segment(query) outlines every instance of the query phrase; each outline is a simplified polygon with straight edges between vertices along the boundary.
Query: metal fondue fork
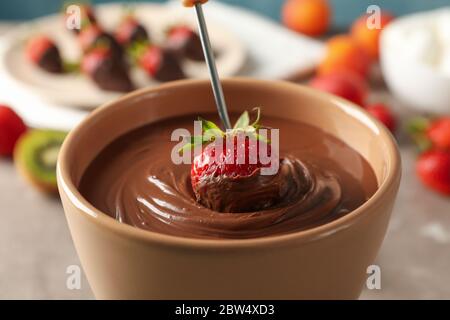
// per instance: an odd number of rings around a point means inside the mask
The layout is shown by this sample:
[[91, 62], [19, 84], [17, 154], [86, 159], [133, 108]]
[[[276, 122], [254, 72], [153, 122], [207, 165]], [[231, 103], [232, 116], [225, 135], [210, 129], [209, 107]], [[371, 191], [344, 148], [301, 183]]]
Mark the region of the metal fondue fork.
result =
[[203, 2], [204, 3], [208, 1], [193, 0], [191, 1], [184, 1], [185, 6], [193, 5], [196, 11], [200, 37], [206, 62], [208, 67], [213, 91], [218, 112], [225, 129], [232, 129], [230, 121], [224, 96], [223, 90], [217, 70], [214, 54], [212, 49], [204, 16], [202, 6]]

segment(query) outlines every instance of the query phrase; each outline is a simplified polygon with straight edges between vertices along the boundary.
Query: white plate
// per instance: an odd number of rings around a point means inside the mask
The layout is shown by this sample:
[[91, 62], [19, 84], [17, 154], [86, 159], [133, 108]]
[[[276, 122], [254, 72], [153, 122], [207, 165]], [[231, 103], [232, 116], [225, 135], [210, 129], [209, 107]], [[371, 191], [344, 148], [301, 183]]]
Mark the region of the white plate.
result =
[[[204, 8], [208, 24], [219, 24], [235, 35], [245, 47], [245, 65], [239, 72], [240, 76], [268, 79], [291, 79], [298, 75], [304, 75], [314, 70], [323, 58], [324, 52], [324, 46], [322, 42], [293, 32], [275, 22], [246, 9], [236, 6], [227, 5], [219, 1], [209, 1]], [[10, 35], [0, 37], [0, 87], [6, 90], [0, 90], [0, 103], [10, 104], [24, 119], [31, 126], [36, 127], [69, 130], [81, 122], [88, 113], [88, 109], [68, 108], [66, 103], [53, 103], [47, 100], [41, 99], [27, 86], [11, 77], [10, 73], [3, 70], [1, 61], [4, 61], [2, 52], [9, 50], [11, 45], [19, 40]], [[177, 10], [180, 10], [180, 0], [172, 0], [167, 5]], [[19, 27], [14, 24], [7, 24], [2, 27], [0, 23], [0, 30], [15, 30]], [[192, 10], [183, 11], [194, 21], [196, 13]], [[27, 29], [29, 35], [32, 24]]]
[[[53, 75], [45, 72], [28, 62], [24, 54], [24, 45], [27, 39], [34, 34], [43, 33], [48, 35], [55, 40], [64, 58], [70, 60], [77, 60], [81, 54], [74, 35], [64, 27], [64, 20], [59, 14], [38, 19], [23, 25], [10, 33], [3, 38], [6, 42], [0, 55], [0, 62], [8, 78], [52, 103], [69, 106], [92, 108], [119, 97], [121, 93], [108, 92], [100, 89], [84, 75]], [[153, 40], [158, 43], [162, 42], [164, 38], [164, 31], [170, 26], [182, 23], [189, 25], [196, 29], [196, 22], [189, 10], [182, 8], [178, 9], [172, 6], [153, 4], [135, 4], [135, 11], [137, 18], [149, 31]], [[240, 40], [221, 26], [214, 23], [208, 22], [209, 29], [214, 49], [218, 52], [217, 65], [219, 73], [224, 77], [236, 75], [244, 64], [246, 59], [245, 49]], [[113, 31], [123, 16], [124, 8], [121, 4], [109, 4], [96, 7], [96, 14], [101, 25], [108, 31]], [[183, 68], [189, 78], [204, 78], [208, 76], [206, 65], [202, 63], [185, 61]], [[138, 87], [157, 85], [157, 81], [151, 80], [139, 70], [133, 70], [131, 77]]]

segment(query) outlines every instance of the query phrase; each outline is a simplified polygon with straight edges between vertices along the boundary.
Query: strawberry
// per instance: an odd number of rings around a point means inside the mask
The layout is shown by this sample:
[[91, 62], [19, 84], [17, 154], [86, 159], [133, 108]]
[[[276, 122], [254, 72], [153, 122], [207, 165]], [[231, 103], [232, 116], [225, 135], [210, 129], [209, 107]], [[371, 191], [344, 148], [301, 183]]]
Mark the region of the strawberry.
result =
[[43, 35], [39, 35], [30, 39], [27, 44], [26, 49], [26, 55], [32, 63], [37, 65], [48, 72], [55, 73], [63, 73], [63, 64], [59, 50], [53, 41], [48, 37]]
[[123, 46], [128, 46], [132, 45], [137, 42], [149, 42], [149, 36], [147, 31], [139, 22], [135, 17], [131, 15], [127, 15], [122, 21], [119, 25], [116, 31], [115, 36], [117, 42]]
[[436, 191], [445, 195], [450, 196], [450, 151], [438, 150], [432, 150], [424, 153], [420, 156], [417, 162], [416, 166], [416, 170], [418, 175], [423, 183], [427, 186]]
[[27, 130], [27, 128], [22, 119], [10, 108], [8, 106], [0, 105], [0, 156], [11, 156], [17, 141], [22, 134]]
[[366, 109], [368, 112], [382, 123], [392, 132], [394, 133], [396, 129], [397, 123], [397, 121], [394, 115], [386, 105], [380, 103], [367, 106]]
[[428, 137], [435, 148], [441, 149], [450, 150], [450, 117], [442, 117], [432, 121], [426, 132], [427, 137]]
[[420, 153], [430, 150], [433, 146], [431, 142], [426, 133], [431, 123], [430, 119], [423, 117], [415, 117], [408, 120], [406, 128], [407, 132], [412, 140]]
[[137, 61], [139, 66], [151, 77], [161, 82], [177, 80], [185, 78], [184, 73], [178, 61], [172, 53], [157, 46], [149, 45], [145, 45], [138, 50], [137, 57]]
[[203, 50], [200, 38], [197, 33], [187, 26], [183, 25], [170, 28], [167, 35], [166, 46], [169, 50], [173, 51], [178, 57], [183, 58], [185, 57], [192, 60], [197, 61], [203, 61], [204, 57]]
[[195, 156], [191, 168], [191, 185], [198, 202], [212, 209], [224, 212], [223, 210], [232, 210], [232, 212], [243, 212], [261, 209], [273, 205], [279, 195], [276, 191], [273, 198], [267, 197], [250, 203], [242, 204], [236, 207], [229, 203], [224, 203], [224, 198], [218, 199], [216, 190], [225, 187], [229, 194], [235, 192], [239, 193], [242, 179], [253, 179], [260, 168], [270, 167], [271, 163], [263, 164], [260, 158], [259, 149], [264, 146], [267, 150], [266, 155], [270, 157], [272, 152], [271, 147], [267, 140], [259, 135], [259, 109], [257, 109], [258, 115], [254, 123], [250, 125], [248, 112], [244, 112], [231, 131], [224, 132], [216, 125], [209, 121], [201, 119], [204, 132], [202, 136], [191, 138], [191, 142], [185, 145], [181, 151], [206, 144], [202, 149], [201, 153]]
[[[197, 183], [206, 177], [214, 177], [223, 176], [236, 178], [249, 176], [259, 168], [264, 167], [258, 159], [256, 164], [251, 164], [247, 162], [242, 164], [237, 164], [237, 155], [239, 146], [238, 141], [238, 136], [242, 135], [243, 147], [245, 159], [249, 159], [249, 155], [253, 152], [257, 155], [259, 145], [257, 144], [250, 143], [250, 138], [247, 136], [243, 137], [244, 133], [238, 132], [233, 138], [233, 152], [223, 144], [223, 148], [216, 155], [216, 147], [215, 143], [208, 144], [200, 155], [194, 158], [193, 164], [191, 170], [191, 182], [194, 190], [196, 190]], [[269, 156], [271, 151], [270, 145], [267, 145]], [[218, 161], [211, 161], [217, 156]]]
[[89, 76], [101, 89], [105, 90], [123, 92], [127, 92], [133, 90], [133, 85], [129, 77], [127, 67], [124, 62], [121, 61], [114, 58], [113, 52], [107, 47], [97, 47], [84, 55], [81, 64], [81, 68], [82, 72]]
[[360, 75], [350, 71], [338, 71], [324, 75], [319, 75], [312, 79], [310, 83], [312, 87], [341, 97], [361, 106], [364, 105], [367, 96], [368, 88], [365, 80]]

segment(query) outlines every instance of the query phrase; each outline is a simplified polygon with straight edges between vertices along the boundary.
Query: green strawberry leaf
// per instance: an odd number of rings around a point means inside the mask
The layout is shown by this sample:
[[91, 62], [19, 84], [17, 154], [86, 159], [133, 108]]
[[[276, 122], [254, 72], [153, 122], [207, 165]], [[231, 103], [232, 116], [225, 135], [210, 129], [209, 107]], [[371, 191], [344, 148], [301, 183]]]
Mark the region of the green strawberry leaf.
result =
[[422, 153], [431, 149], [433, 146], [432, 142], [426, 137], [419, 137], [421, 136], [414, 138], [414, 141], [418, 149], [419, 153]]
[[221, 131], [220, 129], [216, 124], [211, 121], [204, 119], [200, 117], [197, 119], [202, 122], [202, 130], [204, 131], [213, 130], [217, 130]]
[[253, 130], [247, 130], [246, 132], [249, 136], [258, 141], [261, 141], [267, 144], [271, 144], [270, 139], [267, 139], [265, 136], [258, 134], [256, 130], [252, 126]]
[[424, 133], [430, 125], [431, 121], [428, 119], [424, 117], [416, 117], [407, 122], [407, 131], [411, 134]]
[[250, 125], [250, 121], [249, 114], [246, 110], [239, 118], [235, 124], [233, 128], [234, 129], [244, 129]]
[[133, 64], [137, 66], [138, 62], [151, 44], [149, 41], [145, 40], [146, 41], [142, 40], [141, 41], [137, 41], [132, 43], [131, 45], [126, 48], [126, 52]]
[[81, 68], [80, 63], [78, 62], [67, 61], [63, 61], [63, 66], [64, 72], [69, 73], [79, 73]]
[[205, 131], [204, 130], [203, 137], [205, 141], [206, 142], [210, 142], [214, 140], [218, 137], [222, 137], [224, 136], [224, 132], [222, 130], [218, 129], [209, 129]]
[[193, 136], [188, 138], [190, 138], [190, 139], [188, 143], [187, 143], [181, 148], [178, 151], [179, 154], [184, 154], [185, 151], [194, 149], [195, 147], [199, 145], [203, 145], [204, 142], [205, 144], [204, 137], [202, 136]]
[[417, 148], [420, 153], [424, 152], [428, 150], [432, 147], [432, 143], [427, 136], [426, 132], [429, 127], [431, 123], [430, 119], [423, 117], [416, 117], [407, 122], [406, 129]]
[[271, 140], [261, 135], [256, 133], [256, 138], [258, 141], [262, 141], [266, 143], [266, 144], [270, 144], [271, 142]]
[[[263, 136], [258, 134], [258, 130], [262, 127], [259, 123], [261, 116], [261, 112], [260, 108], [255, 108], [251, 111], [256, 113], [256, 118], [254, 122], [250, 125], [250, 119], [249, 112], [245, 111], [239, 118], [231, 131], [226, 133], [219, 128], [214, 122], [204, 119], [200, 117], [198, 119], [202, 124], [202, 136], [198, 136], [190, 137], [190, 139], [179, 151], [180, 154], [192, 149], [199, 145], [207, 144], [215, 141], [216, 137], [225, 137], [225, 135], [233, 135], [239, 132], [243, 132], [248, 135], [253, 137], [256, 140], [262, 141], [268, 144], [270, 143], [270, 140]], [[140, 48], [134, 47], [134, 51], [135, 50]]]
[[261, 110], [258, 106], [251, 111], [256, 112], [256, 117], [255, 121], [250, 125], [256, 128], [259, 128], [260, 126], [259, 122], [261, 117]]

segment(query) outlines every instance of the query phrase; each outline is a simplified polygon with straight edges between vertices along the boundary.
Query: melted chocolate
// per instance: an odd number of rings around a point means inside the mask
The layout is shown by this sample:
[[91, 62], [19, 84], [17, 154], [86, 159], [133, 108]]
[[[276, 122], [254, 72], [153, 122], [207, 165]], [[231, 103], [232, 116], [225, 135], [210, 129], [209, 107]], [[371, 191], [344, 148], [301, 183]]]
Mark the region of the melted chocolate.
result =
[[[80, 190], [84, 197], [100, 210], [122, 222], [144, 229], [177, 236], [200, 238], [247, 238], [269, 236], [309, 229], [332, 221], [345, 215], [363, 204], [377, 189], [376, 179], [370, 166], [358, 153], [341, 141], [312, 126], [292, 121], [263, 117], [264, 125], [280, 129], [280, 171], [275, 177], [254, 176], [243, 182], [241, 192], [225, 193], [222, 188], [210, 188], [208, 192], [216, 193], [221, 207], [228, 211], [247, 209], [262, 209], [243, 213], [232, 212], [224, 213], [209, 209], [195, 200], [190, 181], [190, 165], [175, 165], [171, 160], [172, 149], [178, 142], [169, 142], [172, 131], [177, 128], [192, 129], [195, 115], [158, 122], [133, 131], [116, 140], [98, 155], [86, 171], [80, 184]], [[253, 203], [262, 196], [268, 199], [264, 208], [251, 208]], [[209, 119], [215, 119], [213, 115], [203, 115]]]
[[264, 210], [269, 208], [284, 207], [302, 198], [307, 192], [313, 188], [313, 178], [310, 174], [308, 168], [298, 160], [287, 158], [280, 161], [280, 168], [277, 174], [273, 175], [262, 175], [260, 169], [255, 170], [250, 176], [242, 177], [221, 177], [211, 176], [201, 180], [194, 191], [198, 202], [215, 211], [226, 213], [240, 213]]

